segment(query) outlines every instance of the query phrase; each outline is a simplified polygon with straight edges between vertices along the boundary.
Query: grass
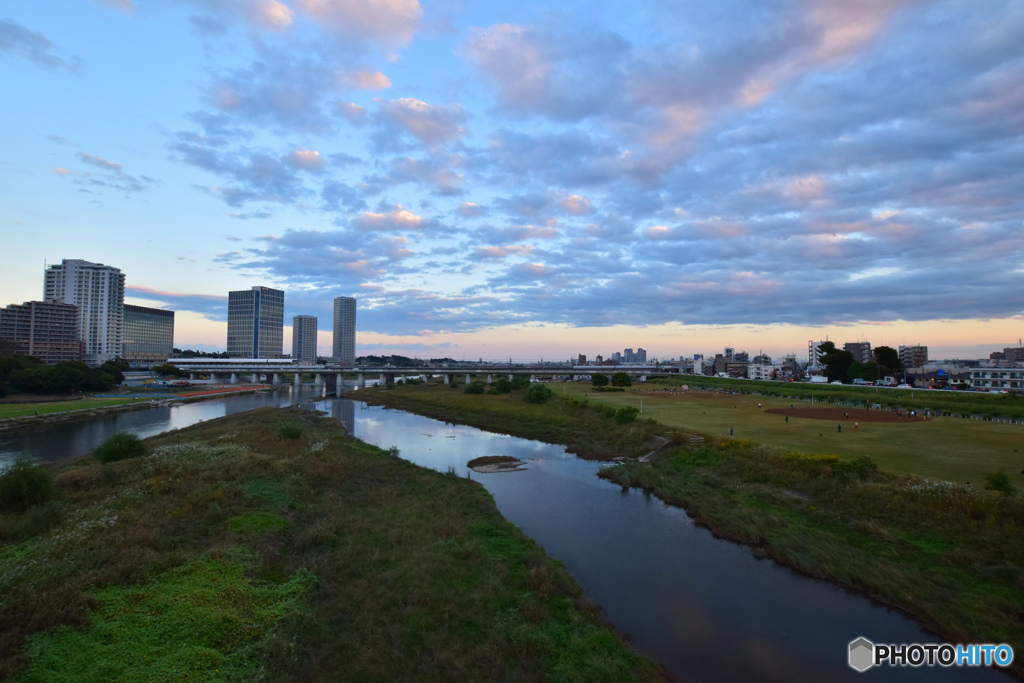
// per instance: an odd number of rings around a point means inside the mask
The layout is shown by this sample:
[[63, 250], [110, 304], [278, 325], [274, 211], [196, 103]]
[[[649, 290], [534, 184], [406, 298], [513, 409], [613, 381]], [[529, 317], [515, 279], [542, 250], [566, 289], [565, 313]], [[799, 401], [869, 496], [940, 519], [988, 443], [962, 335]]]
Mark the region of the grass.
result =
[[[257, 680], [658, 680], [656, 667], [629, 650], [606, 624], [561, 565], [499, 515], [489, 494], [473, 481], [426, 470], [347, 436], [338, 423], [296, 410], [268, 408], [199, 424], [147, 440], [148, 456], [101, 465], [88, 457], [51, 467], [56, 498], [45, 506], [0, 517], [0, 677], [34, 681], [212, 679]], [[282, 419], [302, 425], [301, 437], [290, 439], [274, 428]]]
[[[620, 394], [598, 394], [582, 383], [567, 383], [556, 388], [557, 392], [609, 405], [638, 407], [643, 400], [643, 418], [651, 418], [672, 429], [693, 431], [719, 438], [728, 437], [731, 429], [736, 437], [801, 451], [832, 453], [846, 460], [869, 455], [885, 470], [947, 481], [966, 482], [979, 489], [983, 488], [986, 476], [1000, 468], [1018, 474], [1024, 466], [1024, 425], [961, 419], [948, 417], [902, 423], [861, 423], [858, 429], [852, 429], [852, 420], [845, 421], [843, 432], [837, 432], [836, 422], [791, 417], [787, 423], [784, 416], [765, 413], [768, 408], [809, 407], [809, 401], [759, 395], [726, 394], [672, 395], [655, 391], [665, 387], [648, 385]], [[1014, 486], [1024, 491], [1024, 477], [1014, 474]]]
[[[1004, 425], [978, 422], [975, 450], [941, 449], [941, 458], [920, 449], [922, 428], [950, 430], [929, 438], [940, 440], [965, 423], [951, 419], [909, 424], [863, 424], [860, 433], [873, 436], [849, 446], [841, 454], [760, 443], [756, 436], [766, 434], [774, 419], [784, 425], [782, 416], [767, 416], [757, 406], [758, 399], [768, 407], [771, 399], [732, 395], [671, 400], [666, 396], [628, 392], [600, 399], [614, 406], [636, 406], [644, 400], [644, 416], [657, 415], [659, 422], [683, 427], [671, 432], [671, 445], [648, 464], [630, 461], [602, 469], [599, 475], [623, 486], [641, 488], [671, 504], [684, 507], [691, 516], [718, 535], [754, 546], [757, 556], [770, 556], [807, 575], [832, 580], [909, 614], [950, 642], [1006, 642], [1021, 652], [1024, 639], [1024, 499], [984, 490], [984, 476], [974, 485], [930, 480], [880, 467], [874, 450], [882, 450], [887, 461], [936, 472], [994, 469], [994, 456], [982, 464], [965, 462], [987, 458], [979, 444], [1016, 444], [1020, 441], [1001, 441]], [[578, 410], [586, 386], [564, 386], [565, 394], [540, 414], [522, 413], [522, 403], [502, 397], [473, 397], [491, 402], [461, 414], [450, 393], [438, 388], [381, 392], [387, 403], [479, 427], [521, 435], [545, 431], [540, 423], [547, 418], [553, 431], [570, 434], [592, 424], [593, 409]], [[806, 443], [830, 448], [839, 441], [817, 436], [825, 422], [790, 419], [790, 427], [815, 433]], [[755, 439], [730, 439], [721, 435], [729, 423], [739, 425]], [[633, 430], [606, 424], [601, 436]], [[704, 435], [703, 445], [690, 446], [689, 435]], [[1024, 675], [1024, 665], [1017, 663], [1014, 673]], [[893, 449], [886, 441], [906, 441]]]
[[86, 399], [28, 404], [0, 404], [0, 419], [20, 417], [38, 414], [40, 415], [64, 412], [75, 410], [84, 410], [131, 403], [138, 403], [154, 399], [140, 395], [138, 401], [131, 398], [94, 399]]
[[589, 401], [563, 400], [560, 390], [544, 405], [526, 403], [523, 399], [525, 389], [497, 395], [474, 395], [447, 390], [444, 385], [434, 383], [417, 386], [404, 386], [388, 391], [374, 387], [356, 392], [353, 396], [356, 400], [408, 410], [433, 418], [545, 442], [565, 445], [569, 451], [584, 459], [604, 459], [616, 456], [638, 457], [648, 451], [647, 443], [648, 437], [665, 432], [664, 427], [650, 420], [635, 420], [632, 411], [605, 410], [606, 406]]
[[[1024, 640], [1024, 502], [959, 484], [940, 483], [874, 470], [869, 460], [843, 461], [835, 456], [808, 456], [747, 441], [727, 440], [694, 450], [680, 446], [653, 463], [630, 463], [604, 468], [599, 475], [623, 486], [649, 490], [668, 503], [684, 507], [695, 520], [721, 536], [753, 545], [762, 553], [811, 576], [829, 579], [906, 612], [949, 642], [1007, 643], [1019, 651]], [[1015, 673], [1024, 674], [1024, 665], [1016, 663]]]

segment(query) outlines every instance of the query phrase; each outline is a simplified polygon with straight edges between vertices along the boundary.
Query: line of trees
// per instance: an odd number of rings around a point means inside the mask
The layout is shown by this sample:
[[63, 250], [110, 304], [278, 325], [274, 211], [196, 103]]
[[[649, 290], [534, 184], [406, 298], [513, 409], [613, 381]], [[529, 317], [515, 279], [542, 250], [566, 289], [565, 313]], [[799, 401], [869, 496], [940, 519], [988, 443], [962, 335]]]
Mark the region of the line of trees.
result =
[[77, 361], [66, 361], [53, 365], [44, 364], [40, 359], [30, 356], [7, 354], [0, 356], [0, 397], [12, 392], [44, 394], [68, 394], [83, 391], [105, 391], [110, 389], [124, 381], [123, 371], [127, 370], [129, 366], [127, 362], [120, 359], [109, 361], [97, 368], [91, 368], [84, 363]]
[[821, 344], [821, 362], [825, 369], [825, 375], [830, 382], [838, 380], [844, 382], [849, 382], [855, 379], [861, 379], [873, 382], [886, 376], [895, 374], [904, 369], [897, 350], [886, 346], [879, 346], [873, 350], [873, 360], [863, 363], [855, 359], [852, 353], [837, 348], [833, 342], [828, 341]]

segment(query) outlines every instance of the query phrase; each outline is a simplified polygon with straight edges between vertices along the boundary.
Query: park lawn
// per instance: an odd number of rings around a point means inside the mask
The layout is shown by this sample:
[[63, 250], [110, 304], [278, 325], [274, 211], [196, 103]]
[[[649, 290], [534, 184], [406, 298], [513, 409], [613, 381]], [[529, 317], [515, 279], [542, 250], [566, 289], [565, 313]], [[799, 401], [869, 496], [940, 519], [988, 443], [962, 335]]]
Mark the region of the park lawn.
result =
[[86, 399], [25, 404], [0, 404], [0, 419], [19, 417], [33, 415], [38, 411], [39, 415], [63, 412], [74, 410], [81, 410], [154, 400], [150, 398], [139, 395], [137, 402], [132, 398], [110, 398]]
[[[862, 423], [854, 430], [853, 420], [831, 421], [790, 417], [788, 424], [784, 416], [764, 412], [770, 408], [807, 407], [811, 402], [771, 397], [722, 393], [697, 397], [656, 392], [660, 385], [637, 385], [622, 393], [597, 392], [587, 383], [566, 383], [550, 386], [559, 393], [618, 406], [625, 405], [639, 407], [643, 400], [643, 417], [653, 419], [669, 427], [719, 437], [728, 437], [731, 429], [734, 437], [808, 452], [834, 454], [846, 460], [869, 455], [884, 470], [947, 481], [970, 482], [976, 487], [984, 487], [985, 475], [1004, 467], [1018, 490], [1024, 490], [1024, 478], [1019, 474], [1024, 465], [1024, 425], [952, 418], [920, 419], [903, 423]], [[836, 428], [840, 423], [843, 427], [841, 434]]]
[[148, 439], [149, 455], [102, 465], [89, 456], [45, 468], [55, 473], [56, 500], [23, 513], [0, 512], [0, 680], [47, 681], [166, 680], [414, 680], [435, 681], [526, 680], [607, 681], [661, 679], [654, 665], [630, 650], [606, 623], [563, 567], [499, 514], [490, 495], [477, 482], [423, 468], [348, 436], [338, 422], [298, 409], [266, 408], [199, 424]]

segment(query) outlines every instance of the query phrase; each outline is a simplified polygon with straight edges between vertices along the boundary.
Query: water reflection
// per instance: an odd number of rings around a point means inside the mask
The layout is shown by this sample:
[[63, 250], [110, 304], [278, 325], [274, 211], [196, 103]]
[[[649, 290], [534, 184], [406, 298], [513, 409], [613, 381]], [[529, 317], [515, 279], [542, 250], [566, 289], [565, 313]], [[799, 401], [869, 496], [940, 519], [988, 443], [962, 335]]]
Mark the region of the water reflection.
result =
[[[860, 636], [882, 643], [936, 642], [909, 619], [823, 581], [809, 579], [772, 562], [754, 559], [746, 547], [717, 539], [692, 523], [685, 513], [640, 492], [626, 491], [594, 476], [600, 464], [577, 459], [560, 447], [447, 423], [342, 399], [317, 402], [317, 407], [340, 419], [353, 436], [384, 448], [397, 446], [403, 459], [441, 471], [452, 469], [485, 485], [503, 515], [542, 545], [550, 555], [564, 562], [590, 597], [605, 609], [611, 623], [631, 637], [639, 650], [683, 678], [708, 681], [864, 680], [847, 665], [847, 643]], [[991, 670], [923, 668], [870, 669], [872, 680], [1008, 680], [1004, 675]], [[465, 467], [467, 460], [484, 455], [508, 455], [527, 461], [527, 471], [498, 474], [474, 474]]]

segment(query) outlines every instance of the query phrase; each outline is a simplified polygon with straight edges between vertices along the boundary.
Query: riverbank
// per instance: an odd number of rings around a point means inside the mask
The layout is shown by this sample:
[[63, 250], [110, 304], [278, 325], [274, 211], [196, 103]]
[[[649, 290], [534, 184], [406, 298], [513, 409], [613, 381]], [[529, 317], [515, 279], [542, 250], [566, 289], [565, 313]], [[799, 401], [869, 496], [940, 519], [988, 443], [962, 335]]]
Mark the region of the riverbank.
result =
[[246, 394], [271, 389], [267, 386], [260, 386], [199, 392], [190, 392], [161, 397], [148, 397], [144, 395], [128, 398], [88, 398], [60, 403], [49, 401], [37, 404], [15, 404], [18, 410], [3, 410], [8, 407], [0, 405], [0, 431], [11, 429], [37, 426], [55, 422], [90, 419], [109, 414], [150, 408], [158, 406], [197, 401], [226, 396]]
[[[749, 545], [756, 557], [770, 557], [807, 575], [830, 580], [904, 612], [952, 643], [1007, 643], [1024, 652], [1024, 507], [1020, 499], [960, 484], [939, 483], [878, 470], [870, 459], [841, 460], [835, 456], [802, 454], [746, 441], [719, 439], [704, 433], [705, 445], [691, 447], [689, 435], [702, 435], [695, 429], [674, 433], [673, 444], [648, 463], [629, 462], [603, 469], [602, 476], [622, 486], [640, 488], [686, 510], [692, 518], [718, 535]], [[561, 424], [576, 417], [584, 424], [589, 415], [568, 406], [557, 396], [527, 423], [509, 417], [522, 399], [513, 394], [506, 397], [474, 396], [473, 426], [523, 436], [543, 429], [536, 422], [548, 419], [558, 431], [573, 433], [573, 426]], [[359, 400], [372, 400], [461, 423], [452, 389], [438, 386], [361, 392]], [[1019, 662], [1013, 670], [1019, 677], [1024, 669]], [[436, 402], [429, 412], [420, 408]]]
[[67, 680], [91, 671], [99, 678], [223, 678], [285, 680], [361, 679], [528, 680], [547, 678], [586, 680], [656, 680], [656, 667], [629, 651], [603, 621], [564, 569], [498, 513], [489, 494], [472, 481], [422, 468], [347, 436], [337, 423], [310, 412], [268, 408], [206, 422], [148, 439], [149, 456], [101, 466], [88, 456], [47, 468], [55, 474], [56, 500], [22, 514], [0, 513], [0, 678], [23, 675], [25, 680]]
[[640, 457], [650, 451], [650, 438], [665, 434], [665, 427], [649, 420], [636, 419], [635, 410], [626, 420], [623, 413], [605, 410], [585, 400], [567, 400], [554, 396], [545, 404], [525, 403], [523, 392], [494, 395], [466, 394], [460, 386], [451, 390], [450, 385], [422, 384], [388, 389], [373, 387], [345, 394], [350, 398], [370, 404], [406, 410], [437, 419], [544, 442], [564, 445], [568, 451], [584, 459], [609, 460], [615, 457]]

